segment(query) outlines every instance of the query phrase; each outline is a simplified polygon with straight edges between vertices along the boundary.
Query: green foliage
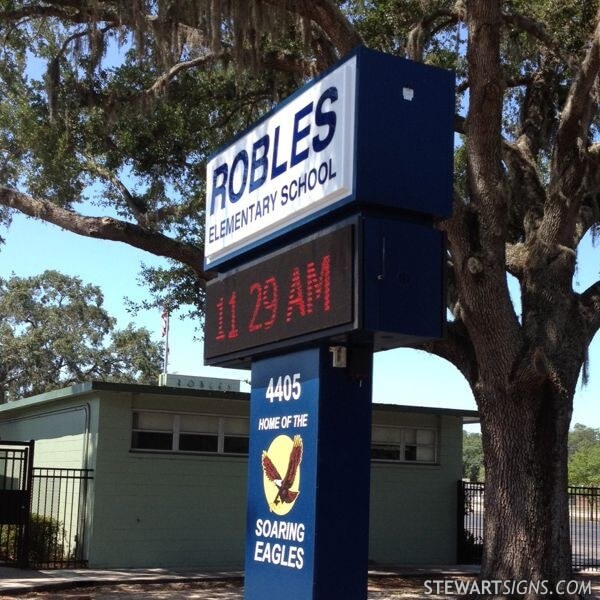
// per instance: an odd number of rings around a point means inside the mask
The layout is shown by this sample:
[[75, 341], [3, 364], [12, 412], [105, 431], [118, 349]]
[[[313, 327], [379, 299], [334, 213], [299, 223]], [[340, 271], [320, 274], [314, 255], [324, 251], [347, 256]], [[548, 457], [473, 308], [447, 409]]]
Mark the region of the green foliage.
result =
[[65, 559], [68, 550], [64, 545], [66, 534], [63, 524], [56, 519], [42, 515], [33, 514], [31, 517], [30, 528], [30, 533], [29, 560], [31, 565], [36, 565], [41, 566]]
[[569, 485], [580, 486], [600, 487], [600, 429], [591, 428], [578, 423], [569, 434], [569, 440], [568, 444], [569, 450]]
[[570, 485], [596, 487], [600, 487], [600, 444], [587, 447], [577, 451], [571, 458], [569, 462], [569, 481]]
[[[301, 82], [297, 73], [245, 68], [260, 49], [265, 56], [302, 57], [301, 20], [281, 18], [287, 11], [273, 6], [266, 11], [260, 2], [243, 0], [226, 4], [206, 2], [151, 3], [93, 3], [87, 24], [65, 16], [73, 13], [59, 5], [53, 9], [66, 18], [0, 18], [0, 35], [4, 43], [0, 55], [0, 185], [10, 186], [76, 211], [85, 203], [85, 213], [113, 214], [126, 221], [138, 221], [135, 209], [151, 216], [140, 224], [184, 243], [202, 247], [204, 172], [208, 156], [265, 112]], [[190, 269], [182, 278], [179, 264], [171, 270], [143, 270], [142, 279], [153, 292], [153, 306], [192, 306], [191, 314], [201, 316], [203, 303]], [[229, 55], [195, 69], [185, 69], [163, 85], [156, 85], [174, 63], [199, 57], [220, 30], [222, 37], [217, 46]], [[27, 2], [0, 2], [0, 15], [27, 9]], [[118, 14], [122, 27], [101, 21], [102, 9]], [[199, 21], [210, 30], [204, 33], [179, 24]], [[0, 226], [9, 224], [10, 212], [0, 206]], [[150, 29], [145, 10], [161, 16]], [[210, 13], [219, 4], [223, 25], [217, 26], [218, 16]], [[248, 37], [255, 34], [258, 27], [261, 34], [251, 45]], [[172, 283], [163, 286], [166, 276]]]
[[[310, 3], [264, 2], [259, 0], [152, 2], [114, 2], [107, 0], [38, 3], [0, 0], [0, 34], [4, 43], [0, 55], [0, 182], [74, 210], [88, 201], [101, 213], [107, 213], [201, 248], [205, 163], [211, 154], [293, 90], [312, 70], [325, 66], [317, 47], [332, 61], [338, 53], [320, 25], [299, 14]], [[546, 183], [557, 117], [594, 24], [598, 0], [511, 0], [503, 3], [504, 16], [519, 15], [536, 23], [564, 54], [560, 56], [524, 27], [507, 24], [503, 31], [501, 66], [508, 85], [503, 115], [504, 133], [509, 141], [518, 135], [526, 101], [543, 108], [545, 123], [536, 167]], [[339, 0], [335, 3], [369, 47], [455, 70], [458, 84], [457, 111], [463, 115], [468, 102], [469, 80], [465, 56], [467, 40], [464, 3], [451, 0]], [[141, 276], [152, 297], [140, 306], [193, 306], [189, 313], [198, 319], [203, 313], [203, 296], [192, 270], [175, 265], [168, 269], [143, 269]], [[507, 241], [523, 241], [523, 218], [536, 219], [525, 193], [515, 185], [508, 208], [511, 233]], [[456, 194], [467, 203], [470, 188], [467, 151], [463, 148], [456, 153]], [[543, 71], [549, 75], [543, 102], [527, 97], [527, 79]], [[208, 60], [164, 80], [171, 67], [204, 57]], [[0, 207], [0, 225], [9, 224], [10, 212]], [[151, 217], [141, 221], [134, 208]]]
[[141, 282], [146, 285], [150, 293], [150, 297], [139, 302], [134, 302], [126, 298], [127, 309], [134, 315], [141, 309], [147, 310], [156, 307], [157, 303], [156, 298], [169, 299], [160, 306], [169, 306], [170, 308], [188, 306], [187, 313], [182, 313], [182, 318], [191, 317], [198, 324], [203, 322], [204, 312], [203, 313], [205, 293], [200, 281], [190, 270], [172, 261], [172, 265], [168, 268], [150, 267], [142, 264], [140, 276]]
[[14, 276], [8, 279], [0, 279], [0, 395], [5, 401], [40, 393], [76, 382], [94, 379], [144, 383], [155, 382], [161, 366], [162, 345], [154, 342], [146, 328], [136, 329], [131, 325], [121, 331], [115, 329], [115, 320], [104, 310], [102, 293], [98, 287], [83, 283], [79, 278], [66, 276], [55, 271], [46, 271], [40, 275], [26, 278]]
[[[64, 545], [66, 534], [63, 524], [56, 519], [43, 515], [31, 514], [28, 561], [30, 567], [43, 567], [57, 561], [65, 560], [67, 550]], [[17, 560], [17, 538], [19, 526], [15, 525], [5, 525], [0, 528], [0, 560], [4, 561], [13, 562]]]
[[[568, 448], [569, 454], [569, 484], [576, 486], [600, 487], [600, 429], [596, 429], [577, 423], [569, 434]], [[473, 482], [485, 480], [485, 474], [481, 436], [479, 433], [469, 433], [463, 430], [463, 478]]]
[[576, 486], [600, 487], [600, 430], [587, 427], [577, 423], [569, 435], [569, 484]]
[[569, 456], [572, 456], [579, 451], [584, 450], [592, 446], [600, 445], [600, 429], [591, 428], [577, 422], [569, 433], [568, 448]]
[[469, 433], [463, 430], [463, 477], [471, 482], [485, 481], [485, 474], [481, 436], [479, 433]]
[[[394, 55], [405, 56], [413, 44], [411, 32], [417, 24], [436, 12], [451, 11], [456, 3], [448, 0], [435, 0], [427, 2], [420, 0], [380, 0], [376, 1], [350, 0], [344, 3], [344, 10], [349, 15], [368, 46]], [[425, 62], [456, 69], [460, 58], [457, 52], [457, 44], [460, 40], [460, 32], [458, 26], [452, 26], [443, 35], [433, 36], [425, 46]], [[454, 25], [453, 20], [446, 15], [440, 17], [449, 25]]]

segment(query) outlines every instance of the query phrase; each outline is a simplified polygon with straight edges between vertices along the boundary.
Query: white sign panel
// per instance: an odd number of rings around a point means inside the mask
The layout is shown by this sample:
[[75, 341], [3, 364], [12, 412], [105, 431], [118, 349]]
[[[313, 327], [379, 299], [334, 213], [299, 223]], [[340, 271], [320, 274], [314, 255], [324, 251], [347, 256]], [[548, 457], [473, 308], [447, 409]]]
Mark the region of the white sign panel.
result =
[[159, 386], [175, 387], [193, 390], [229, 391], [240, 392], [240, 381], [238, 380], [198, 376], [171, 374], [166, 374], [162, 373], [159, 377]]
[[355, 56], [327, 75], [297, 94], [248, 132], [210, 160], [207, 167], [206, 228], [205, 235], [205, 267], [209, 268], [285, 228], [350, 195], [353, 191], [354, 169], [356, 72], [357, 60]]

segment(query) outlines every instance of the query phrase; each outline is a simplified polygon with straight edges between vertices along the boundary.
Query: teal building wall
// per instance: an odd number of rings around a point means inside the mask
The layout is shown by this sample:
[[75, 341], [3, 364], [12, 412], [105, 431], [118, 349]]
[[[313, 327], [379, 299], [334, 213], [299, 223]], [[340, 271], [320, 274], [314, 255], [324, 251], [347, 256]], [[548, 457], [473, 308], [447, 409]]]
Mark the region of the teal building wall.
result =
[[[160, 567], [241, 568], [243, 564], [245, 528], [247, 457], [236, 455], [132, 450], [133, 413], [139, 411], [248, 417], [249, 408], [248, 395], [235, 392], [201, 392], [146, 386], [94, 383], [80, 385], [0, 406], [0, 440], [36, 440], [35, 466], [46, 466], [94, 469], [87, 502], [86, 550], [90, 568]], [[453, 564], [456, 560], [456, 487], [462, 473], [462, 427], [465, 416], [474, 421], [476, 414], [459, 411], [374, 404], [373, 426], [400, 428], [425, 428], [436, 431], [436, 459], [429, 464], [373, 460], [371, 474], [370, 559], [381, 564]]]

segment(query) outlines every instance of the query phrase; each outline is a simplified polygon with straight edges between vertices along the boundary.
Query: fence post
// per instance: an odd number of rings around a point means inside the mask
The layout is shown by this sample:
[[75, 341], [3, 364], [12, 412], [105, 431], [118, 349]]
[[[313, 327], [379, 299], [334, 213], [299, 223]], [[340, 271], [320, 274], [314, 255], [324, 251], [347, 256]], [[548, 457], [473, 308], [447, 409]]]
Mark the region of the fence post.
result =
[[30, 539], [32, 503], [33, 473], [34, 464], [35, 442], [34, 439], [23, 443], [27, 448], [23, 484], [26, 491], [24, 499], [24, 504], [21, 508], [21, 514], [23, 519], [20, 538], [18, 545], [18, 558], [17, 563], [19, 567], [25, 569], [30, 566], [29, 556], [30, 552]]
[[459, 479], [457, 487], [457, 517], [456, 540], [456, 560], [459, 565], [464, 562], [464, 523], [465, 501], [465, 482]]

